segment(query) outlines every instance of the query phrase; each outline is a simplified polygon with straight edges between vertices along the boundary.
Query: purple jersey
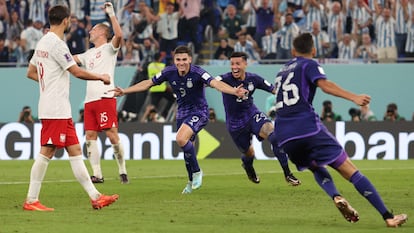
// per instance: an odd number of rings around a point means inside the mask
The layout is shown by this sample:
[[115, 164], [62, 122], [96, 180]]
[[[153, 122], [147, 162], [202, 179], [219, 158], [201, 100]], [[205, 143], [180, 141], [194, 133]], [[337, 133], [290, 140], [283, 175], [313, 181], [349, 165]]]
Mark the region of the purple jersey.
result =
[[263, 78], [256, 74], [246, 72], [244, 81], [233, 78], [231, 71], [230, 72], [217, 77], [217, 78], [231, 86], [236, 87], [243, 83], [243, 87], [249, 91], [249, 95], [242, 99], [234, 95], [222, 93], [223, 97], [223, 102], [226, 115], [226, 126], [229, 131], [234, 131], [244, 127], [247, 125], [253, 115], [260, 112], [253, 102], [253, 95], [256, 89], [261, 89], [271, 93], [274, 88], [274, 85], [270, 83]]
[[157, 75], [152, 78], [152, 82], [156, 85], [158, 85], [165, 81], [168, 81], [174, 92], [177, 98], [178, 108], [176, 118], [179, 119], [185, 118], [188, 115], [197, 113], [202, 116], [206, 116], [208, 119], [208, 106], [205, 95], [205, 85], [209, 85], [211, 80], [214, 78], [206, 71], [198, 66], [190, 65], [190, 71], [184, 76], [180, 76], [176, 67], [174, 66], [169, 66], [164, 69], [161, 73]]
[[291, 60], [284, 65], [276, 76], [275, 84], [276, 88], [276, 112], [275, 129], [277, 140], [279, 141], [279, 145], [283, 145], [286, 142], [294, 139], [301, 138], [317, 134], [321, 128], [320, 118], [313, 108], [312, 103], [317, 88], [316, 81], [319, 79], [326, 79], [326, 76], [321, 66], [315, 60], [298, 57]]

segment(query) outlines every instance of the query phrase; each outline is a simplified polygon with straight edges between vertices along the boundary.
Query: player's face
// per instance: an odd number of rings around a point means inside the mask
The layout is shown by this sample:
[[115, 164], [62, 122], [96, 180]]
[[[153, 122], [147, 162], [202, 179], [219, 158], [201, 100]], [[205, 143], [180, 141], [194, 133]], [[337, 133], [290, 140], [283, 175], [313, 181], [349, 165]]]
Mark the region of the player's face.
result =
[[188, 53], [184, 53], [174, 54], [174, 63], [177, 68], [180, 75], [183, 76], [188, 73], [190, 68], [190, 64], [192, 60]]
[[97, 37], [99, 37], [99, 36], [102, 32], [101, 27], [100, 29], [99, 25], [95, 25], [90, 31], [89, 33], [90, 39], [89, 39], [91, 43], [94, 43]]
[[245, 60], [241, 57], [234, 57], [230, 59], [231, 71], [234, 78], [239, 79], [244, 79], [245, 75], [245, 70], [247, 66], [247, 61]]

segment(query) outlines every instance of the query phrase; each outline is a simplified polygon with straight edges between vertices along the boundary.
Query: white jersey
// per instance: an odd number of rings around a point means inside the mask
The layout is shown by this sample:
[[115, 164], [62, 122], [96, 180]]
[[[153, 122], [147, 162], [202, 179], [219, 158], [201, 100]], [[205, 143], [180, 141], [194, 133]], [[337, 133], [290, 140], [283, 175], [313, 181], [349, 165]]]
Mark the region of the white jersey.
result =
[[72, 56], [66, 43], [62, 40], [53, 32], [48, 32], [38, 43], [30, 63], [36, 66], [37, 68], [40, 91], [38, 110], [38, 115], [40, 119], [68, 119], [72, 118], [71, 107], [69, 98], [70, 82], [70, 76], [67, 70], [70, 66], [77, 65]]
[[114, 89], [114, 74], [117, 58], [117, 53], [120, 48], [114, 48], [111, 42], [109, 42], [97, 48], [96, 47], [92, 48], [81, 54], [77, 55], [78, 58], [83, 66], [89, 71], [96, 73], [102, 73], [110, 75], [110, 85], [106, 85], [102, 82], [91, 81], [87, 81], [86, 95], [85, 99], [85, 103], [86, 103], [98, 100], [102, 98], [111, 98], [115, 95], [111, 92], [108, 92], [108, 90]]

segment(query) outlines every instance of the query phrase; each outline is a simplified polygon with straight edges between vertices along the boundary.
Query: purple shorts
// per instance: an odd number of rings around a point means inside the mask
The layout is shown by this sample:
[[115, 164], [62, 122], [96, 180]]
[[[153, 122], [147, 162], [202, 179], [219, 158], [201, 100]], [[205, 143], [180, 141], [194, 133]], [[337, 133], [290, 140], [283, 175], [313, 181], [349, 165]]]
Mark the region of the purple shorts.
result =
[[258, 140], [260, 141], [264, 140], [259, 135], [261, 129], [263, 125], [267, 122], [272, 122], [262, 113], [258, 112], [257, 114], [253, 115], [243, 128], [240, 129], [235, 131], [231, 131], [229, 132], [234, 142], [240, 151], [243, 153], [247, 152], [251, 144], [252, 136], [253, 135], [255, 135]]
[[196, 134], [206, 126], [208, 122], [208, 118], [206, 116], [199, 114], [195, 114], [181, 119], [177, 119], [177, 131], [183, 123], [187, 125], [192, 129], [194, 133], [190, 140], [193, 141], [194, 141], [195, 137]]
[[296, 165], [298, 170], [300, 171], [308, 168], [326, 166], [324, 165], [329, 165], [335, 168], [341, 165], [345, 161], [348, 156], [341, 145], [340, 145], [336, 139], [326, 128], [323, 128], [315, 135], [303, 138], [292, 140], [285, 143], [282, 146], [292, 162]]

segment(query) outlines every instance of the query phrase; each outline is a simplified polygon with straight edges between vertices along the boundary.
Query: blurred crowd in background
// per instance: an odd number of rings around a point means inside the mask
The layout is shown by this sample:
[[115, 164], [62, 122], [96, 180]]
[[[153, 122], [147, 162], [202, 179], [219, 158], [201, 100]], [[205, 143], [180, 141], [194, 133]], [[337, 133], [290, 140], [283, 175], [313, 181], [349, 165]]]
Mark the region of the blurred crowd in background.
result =
[[[303, 32], [312, 32], [317, 50], [316, 57], [322, 59], [335, 59], [339, 62], [353, 60], [367, 63], [376, 62], [408, 62], [414, 57], [414, 0], [198, 0], [113, 0], [118, 19], [123, 29], [124, 40], [118, 59], [119, 65], [137, 65], [140, 69], [153, 60], [155, 53], [159, 52], [164, 63], [171, 64], [171, 52], [177, 45], [187, 44], [193, 47], [195, 61], [200, 64], [209, 64], [213, 60], [227, 60], [232, 51], [243, 51], [249, 53], [249, 59], [254, 62], [281, 61], [291, 58], [290, 51], [294, 37]], [[90, 47], [88, 40], [88, 31], [97, 23], [108, 21], [107, 17], [101, 7], [106, 0], [0, 0], [0, 63], [4, 66], [19, 66], [27, 64], [27, 58], [33, 51], [37, 42], [43, 34], [48, 31], [47, 12], [49, 7], [58, 4], [65, 4], [71, 9], [72, 17], [71, 31], [66, 36], [66, 40], [73, 54], [81, 53]], [[214, 42], [214, 51], [204, 52], [206, 42]]]

